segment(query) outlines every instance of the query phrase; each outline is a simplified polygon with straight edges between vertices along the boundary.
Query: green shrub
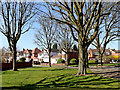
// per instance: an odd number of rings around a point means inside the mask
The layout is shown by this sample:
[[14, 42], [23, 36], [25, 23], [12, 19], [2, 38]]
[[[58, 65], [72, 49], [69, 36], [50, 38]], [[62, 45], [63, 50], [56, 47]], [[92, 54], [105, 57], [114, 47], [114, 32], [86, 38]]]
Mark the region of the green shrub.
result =
[[78, 62], [78, 60], [74, 58], [70, 60], [70, 64], [77, 64]]
[[44, 63], [43, 59], [41, 62], [42, 63]]
[[20, 58], [19, 62], [25, 62], [26, 58], [25, 57], [21, 57], [23, 58]]
[[96, 63], [96, 60], [89, 60], [88, 63]]
[[65, 63], [65, 60], [60, 58], [60, 59], [57, 60], [57, 64], [64, 63]]

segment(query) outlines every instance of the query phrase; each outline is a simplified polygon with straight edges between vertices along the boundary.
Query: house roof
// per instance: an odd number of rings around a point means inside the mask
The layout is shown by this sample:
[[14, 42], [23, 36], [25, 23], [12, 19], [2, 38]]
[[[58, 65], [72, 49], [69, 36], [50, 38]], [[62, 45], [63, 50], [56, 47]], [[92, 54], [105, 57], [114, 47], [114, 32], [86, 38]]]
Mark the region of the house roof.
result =
[[23, 51], [21, 51], [17, 52], [21, 55], [23, 55]]
[[25, 52], [27, 54], [31, 54], [32, 50], [26, 49]]
[[50, 58], [61, 58], [61, 56], [59, 55], [55, 55]]
[[51, 49], [51, 52], [58, 52], [60, 50], [56, 49]]
[[69, 52], [79, 52], [77, 51], [72, 49], [71, 48]]
[[120, 53], [120, 50], [115, 50], [116, 53]]
[[44, 51], [40, 51], [39, 53], [44, 53]]
[[120, 50], [110, 49], [116, 53], [120, 53]]
[[[94, 56], [95, 52], [97, 52], [97, 49], [91, 49], [90, 47], [90, 49], [92, 52]], [[105, 49], [105, 52], [110, 52], [110, 49]], [[102, 48], [101, 49], [102, 51]]]
[[33, 55], [35, 53], [40, 53], [41, 51], [37, 48], [33, 49], [32, 51]]

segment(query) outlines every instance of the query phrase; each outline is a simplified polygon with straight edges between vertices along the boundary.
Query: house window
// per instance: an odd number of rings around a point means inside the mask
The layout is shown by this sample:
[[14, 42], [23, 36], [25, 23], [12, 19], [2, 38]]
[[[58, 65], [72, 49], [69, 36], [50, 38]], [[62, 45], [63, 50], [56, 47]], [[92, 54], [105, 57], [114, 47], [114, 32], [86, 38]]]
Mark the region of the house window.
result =
[[37, 57], [37, 55], [34, 55], [34, 57]]
[[95, 52], [94, 55], [97, 55], [97, 52]]
[[109, 55], [111, 53], [107, 52], [106, 51], [106, 55]]

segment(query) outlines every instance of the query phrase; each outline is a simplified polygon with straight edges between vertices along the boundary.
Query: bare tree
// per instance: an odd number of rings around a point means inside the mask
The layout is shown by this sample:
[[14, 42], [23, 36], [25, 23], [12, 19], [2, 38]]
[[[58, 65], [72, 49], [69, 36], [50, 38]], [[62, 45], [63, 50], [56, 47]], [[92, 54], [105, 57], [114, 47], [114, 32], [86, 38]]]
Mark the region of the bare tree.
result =
[[71, 33], [69, 27], [68, 27], [64, 25], [60, 25], [59, 32], [59, 33], [56, 39], [58, 40], [56, 40], [58, 44], [60, 49], [64, 52], [65, 52], [66, 56], [67, 65], [66, 63], [67, 67], [69, 65], [68, 56], [69, 54], [67, 53], [69, 53], [71, 48], [72, 48], [74, 42], [73, 39], [72, 35], [69, 33]]
[[4, 46], [1, 50], [0, 48], [0, 62], [4, 62], [5, 60], [4, 55], [5, 57], [5, 48]]
[[2, 47], [0, 50], [0, 62], [2, 62], [7, 61], [5, 60], [9, 58], [9, 54], [10, 52], [9, 48]]
[[[61, 23], [68, 25], [70, 27], [73, 38], [78, 42], [79, 54], [79, 62], [78, 75], [81, 74], [86, 74], [86, 61], [87, 55], [86, 53], [89, 46], [93, 41], [97, 35], [99, 30], [100, 19], [102, 16], [110, 14], [111, 9], [112, 7], [112, 3], [109, 7], [108, 12], [102, 13], [104, 12], [101, 12], [104, 6], [103, 6], [101, 2], [79, 2], [76, 0], [75, 1], [77, 2], [65, 2], [65, 0], [62, 2], [61, 2], [58, 0], [56, 0], [58, 1], [53, 3], [47, 2], [46, 1], [47, 5], [44, 7], [46, 7], [48, 11], [44, 11], [44, 15], [43, 17], [49, 18], [58, 22]], [[78, 36], [78, 38], [75, 37], [74, 31], [76, 31]]]
[[[103, 18], [102, 23], [100, 27], [99, 28], [100, 30], [96, 38], [93, 42], [92, 45], [95, 46], [98, 51], [98, 56], [99, 60], [101, 63], [101, 65], [103, 65], [102, 60], [102, 58], [105, 52], [106, 47], [111, 41], [118, 40], [119, 35], [120, 37], [120, 33], [119, 26], [118, 25], [120, 21], [119, 14], [118, 15], [119, 11], [118, 13], [119, 8], [116, 4], [112, 9], [112, 10], [111, 14], [103, 17], [104, 19]], [[106, 4], [106, 8], [108, 5], [110, 4]]]
[[29, 30], [31, 28], [32, 22], [30, 21], [35, 15], [36, 14], [33, 9], [34, 9], [34, 3], [28, 2], [0, 2], [1, 10], [0, 14], [1, 20], [2, 21], [0, 27], [0, 32], [4, 34], [7, 39], [11, 53], [13, 54], [13, 71], [16, 71], [17, 70], [16, 61], [16, 47], [17, 43], [21, 36], [23, 34]]
[[51, 48], [54, 43], [55, 40], [54, 40], [57, 30], [57, 24], [56, 24], [51, 21], [47, 19], [40, 19], [39, 22], [42, 27], [43, 28], [39, 29], [35, 35], [35, 39], [36, 37], [35, 42], [35, 43], [43, 49], [46, 50], [47, 54], [48, 52], [49, 60], [49, 67], [51, 67]]
[[68, 57], [70, 50], [70, 48], [71, 50], [74, 43], [73, 38], [70, 31], [69, 27], [66, 27], [68, 26], [61, 24], [63, 25], [59, 25], [59, 32], [56, 38], [54, 39], [56, 40], [60, 50], [64, 52], [65, 52], [66, 56], [66, 61], [67, 61], [66, 65], [68, 66], [69, 64], [69, 60], [68, 59], [69, 55]]

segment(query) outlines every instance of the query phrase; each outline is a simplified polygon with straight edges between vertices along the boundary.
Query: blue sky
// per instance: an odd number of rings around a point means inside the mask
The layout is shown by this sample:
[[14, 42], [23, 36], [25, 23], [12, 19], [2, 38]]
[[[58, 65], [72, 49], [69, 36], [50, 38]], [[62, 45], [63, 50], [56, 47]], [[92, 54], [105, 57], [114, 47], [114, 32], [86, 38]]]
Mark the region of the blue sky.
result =
[[[34, 49], [36, 47], [40, 48], [34, 43], [35, 36], [34, 38], [34, 33], [35, 35], [37, 28], [36, 30], [34, 29], [30, 29], [29, 31], [22, 35], [17, 44], [18, 49], [21, 50], [23, 49], [21, 48], [30, 49]], [[6, 37], [2, 34], [0, 32], [0, 48], [4, 47], [8, 47], [8, 43]], [[113, 48], [117, 49], [118, 51], [118, 41], [112, 41], [112, 42], [108, 44], [107, 49], [108, 47], [112, 49]], [[39, 27], [38, 24], [33, 25], [36, 27]], [[92, 48], [94, 48], [94, 46], [89, 46]]]
[[[33, 23], [33, 28], [38, 28], [36, 29], [31, 29], [27, 32], [21, 36], [17, 44], [18, 49], [21, 50], [24, 48], [27, 49], [33, 49], [37, 47], [39, 48], [34, 42], [35, 37], [34, 36], [34, 35], [38, 29], [41, 29], [39, 24], [35, 23], [34, 25]], [[8, 43], [6, 38], [1, 32], [0, 34], [0, 48], [5, 47], [7, 48], [8, 47]], [[110, 42], [107, 46], [107, 48], [112, 48], [110, 49], [114, 48], [118, 50], [118, 41], [114, 41]], [[90, 45], [91, 48], [94, 48], [94, 46]]]

